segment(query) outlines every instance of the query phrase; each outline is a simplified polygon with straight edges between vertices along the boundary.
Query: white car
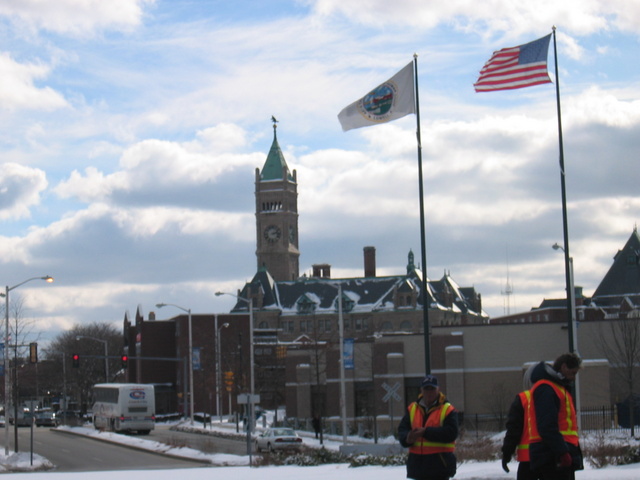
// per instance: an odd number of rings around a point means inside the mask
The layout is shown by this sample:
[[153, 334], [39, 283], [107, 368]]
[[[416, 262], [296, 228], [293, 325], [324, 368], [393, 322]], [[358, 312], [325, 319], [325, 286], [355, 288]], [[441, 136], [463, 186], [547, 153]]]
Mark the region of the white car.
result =
[[301, 449], [303, 445], [303, 441], [293, 429], [289, 428], [271, 428], [266, 430], [255, 439], [255, 447], [257, 452], [265, 450], [271, 452], [278, 450], [290, 450], [297, 451]]

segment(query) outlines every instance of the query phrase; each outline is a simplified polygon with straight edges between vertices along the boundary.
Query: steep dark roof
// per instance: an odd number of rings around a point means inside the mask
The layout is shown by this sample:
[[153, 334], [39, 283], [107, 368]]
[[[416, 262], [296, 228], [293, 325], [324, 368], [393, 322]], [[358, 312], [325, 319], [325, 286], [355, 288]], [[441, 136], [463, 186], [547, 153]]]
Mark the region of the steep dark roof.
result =
[[619, 250], [615, 256], [613, 264], [593, 294], [592, 300], [598, 304], [607, 303], [606, 298], [625, 296], [640, 293], [640, 237], [635, 227], [633, 232], [622, 250]]
[[276, 127], [274, 124], [274, 135], [272, 144], [268, 155], [260, 175], [261, 181], [282, 180], [285, 175], [287, 180], [294, 181], [294, 179], [289, 169], [278, 143], [276, 133]]

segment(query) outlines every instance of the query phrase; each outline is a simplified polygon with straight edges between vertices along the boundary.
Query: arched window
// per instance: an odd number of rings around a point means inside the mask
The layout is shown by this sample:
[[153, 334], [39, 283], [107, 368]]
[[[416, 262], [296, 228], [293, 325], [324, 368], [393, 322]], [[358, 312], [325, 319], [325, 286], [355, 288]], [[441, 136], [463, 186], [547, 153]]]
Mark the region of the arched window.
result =
[[383, 321], [380, 327], [382, 331], [392, 331], [392, 322], [388, 321]]

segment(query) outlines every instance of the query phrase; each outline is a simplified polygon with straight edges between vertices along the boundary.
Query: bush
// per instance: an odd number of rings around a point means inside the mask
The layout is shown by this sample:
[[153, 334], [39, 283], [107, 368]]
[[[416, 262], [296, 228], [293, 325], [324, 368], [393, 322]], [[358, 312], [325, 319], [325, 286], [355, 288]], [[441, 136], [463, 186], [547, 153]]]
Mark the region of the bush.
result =
[[500, 445], [490, 436], [483, 435], [476, 437], [460, 436], [456, 442], [456, 448], [455, 453], [459, 463], [470, 461], [492, 461], [501, 458], [501, 454]]
[[260, 465], [285, 465], [308, 466], [316, 466], [325, 464], [348, 463], [351, 467], [355, 467], [371, 465], [388, 466], [393, 465], [404, 465], [406, 462], [406, 454], [390, 456], [354, 455], [344, 455], [337, 451], [328, 450], [324, 448], [316, 449], [306, 448], [301, 453], [291, 454], [284, 452], [273, 452], [269, 454], [263, 455], [257, 463]]
[[634, 447], [616, 442], [606, 441], [604, 435], [598, 435], [594, 441], [589, 442], [585, 441], [583, 447], [583, 454], [586, 462], [597, 468], [602, 468], [611, 465], [624, 465], [640, 462], [640, 447], [636, 446]]

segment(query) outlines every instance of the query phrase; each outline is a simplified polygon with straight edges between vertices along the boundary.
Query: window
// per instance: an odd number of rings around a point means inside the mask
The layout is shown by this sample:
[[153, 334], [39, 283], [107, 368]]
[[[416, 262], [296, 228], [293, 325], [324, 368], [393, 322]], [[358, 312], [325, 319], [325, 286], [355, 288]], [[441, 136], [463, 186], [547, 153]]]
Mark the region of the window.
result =
[[355, 326], [355, 330], [358, 331], [364, 331], [368, 330], [368, 319], [366, 318], [357, 318], [354, 320]]
[[[349, 312], [354, 309], [355, 303], [355, 302], [343, 294], [342, 301], [342, 309], [343, 313]], [[339, 307], [337, 298], [335, 302], [333, 303], [337, 313]]]
[[400, 323], [400, 330], [403, 331], [408, 332], [412, 331], [412, 326], [410, 321], [406, 320]]
[[316, 308], [315, 302], [305, 295], [302, 295], [297, 302], [297, 312], [301, 314], [307, 313], [311, 313], [315, 312]]

